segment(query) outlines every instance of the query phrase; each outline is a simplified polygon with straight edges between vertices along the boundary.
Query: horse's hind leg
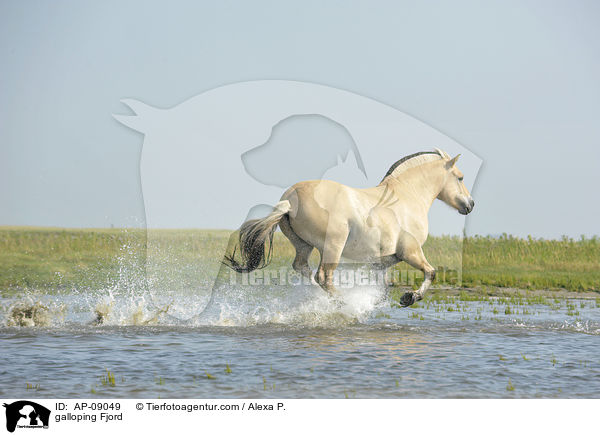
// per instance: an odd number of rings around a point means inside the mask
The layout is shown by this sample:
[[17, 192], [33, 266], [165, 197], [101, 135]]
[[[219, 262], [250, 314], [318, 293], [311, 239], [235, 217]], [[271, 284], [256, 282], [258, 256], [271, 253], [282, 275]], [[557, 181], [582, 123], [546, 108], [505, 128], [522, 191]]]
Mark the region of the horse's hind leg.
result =
[[408, 292], [403, 295], [401, 299], [401, 303], [404, 307], [411, 305], [420, 300], [421, 300], [435, 278], [435, 270], [427, 261], [420, 245], [413, 236], [406, 232], [401, 235], [398, 245], [397, 255], [401, 260], [414, 267], [420, 270], [424, 273], [424, 280], [419, 289], [415, 292]]
[[327, 254], [321, 251], [321, 260], [315, 276], [316, 281], [321, 287], [324, 290], [331, 296], [335, 297], [339, 295], [339, 291], [335, 288], [333, 280], [334, 276], [334, 272], [337, 267], [339, 263], [339, 259], [335, 261], [330, 260], [329, 262], [325, 262], [323, 259]]
[[335, 232], [333, 231], [328, 232], [327, 238], [322, 251], [320, 251], [321, 257], [320, 263], [316, 275], [316, 280], [321, 287], [331, 296], [337, 297], [340, 294], [333, 284], [334, 272], [338, 265], [349, 234], [347, 229], [343, 229], [343, 227], [337, 227]]
[[294, 247], [296, 252], [296, 255], [292, 265], [293, 269], [308, 279], [312, 280], [312, 271], [309, 265], [308, 260], [314, 248], [299, 237], [293, 230], [290, 225], [288, 216], [286, 215], [279, 223], [280, 228], [284, 234], [290, 241]]

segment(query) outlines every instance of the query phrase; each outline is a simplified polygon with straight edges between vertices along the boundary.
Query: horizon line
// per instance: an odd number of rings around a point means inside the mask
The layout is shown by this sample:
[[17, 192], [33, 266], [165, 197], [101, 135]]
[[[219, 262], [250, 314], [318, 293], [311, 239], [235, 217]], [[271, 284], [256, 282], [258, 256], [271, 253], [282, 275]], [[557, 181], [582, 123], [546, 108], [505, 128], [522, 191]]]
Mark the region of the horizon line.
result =
[[[110, 227], [73, 227], [51, 226], [25, 225], [0, 225], [0, 231], [5, 230], [32, 230], [37, 229], [41, 230], [86, 231], [177, 231], [221, 231], [234, 232], [239, 229], [213, 228], [185, 227], [166, 227], [156, 228], [134, 227], [118, 227], [114, 226]], [[541, 236], [534, 236], [529, 234], [525, 236], [518, 236], [506, 233], [499, 234], [489, 234], [485, 235], [479, 234], [468, 235], [448, 234], [429, 234], [429, 237], [452, 237], [473, 238], [478, 237], [498, 239], [504, 237], [520, 239], [526, 240], [530, 239], [537, 240], [554, 240], [558, 241], [563, 240], [591, 240], [600, 238], [600, 235], [581, 235], [577, 238], [564, 235], [548, 238]], [[276, 231], [280, 232], [279, 227]]]

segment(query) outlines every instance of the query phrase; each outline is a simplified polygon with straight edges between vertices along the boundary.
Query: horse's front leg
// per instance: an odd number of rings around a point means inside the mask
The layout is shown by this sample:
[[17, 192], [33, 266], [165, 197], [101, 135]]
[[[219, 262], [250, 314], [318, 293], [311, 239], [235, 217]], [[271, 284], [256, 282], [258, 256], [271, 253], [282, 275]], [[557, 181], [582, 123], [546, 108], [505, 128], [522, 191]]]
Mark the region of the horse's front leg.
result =
[[396, 255], [403, 261], [412, 266], [420, 270], [424, 273], [424, 280], [419, 289], [414, 292], [406, 292], [402, 297], [400, 302], [405, 307], [409, 306], [422, 299], [435, 278], [436, 273], [434, 268], [427, 261], [420, 245], [412, 235], [405, 232], [399, 241]]

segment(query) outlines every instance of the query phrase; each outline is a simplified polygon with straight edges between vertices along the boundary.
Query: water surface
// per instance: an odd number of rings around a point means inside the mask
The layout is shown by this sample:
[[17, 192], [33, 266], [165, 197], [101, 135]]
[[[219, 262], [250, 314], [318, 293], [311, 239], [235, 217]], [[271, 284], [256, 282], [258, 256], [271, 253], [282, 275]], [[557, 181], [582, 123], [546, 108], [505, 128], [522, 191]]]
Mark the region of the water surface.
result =
[[[597, 300], [511, 300], [495, 298], [471, 301], [458, 298], [430, 298], [416, 308], [396, 309], [376, 289], [348, 292], [343, 303], [333, 303], [311, 288], [291, 298], [277, 292], [258, 298], [214, 297], [207, 310], [198, 308], [207, 304], [188, 295], [172, 296], [168, 310], [155, 298], [88, 295], [73, 293], [28, 299], [48, 307], [46, 326], [10, 326], [10, 309], [24, 299], [2, 298], [0, 396], [24, 398], [46, 397], [201, 398], [533, 398], [600, 397], [600, 311]], [[107, 370], [114, 374], [114, 387], [105, 381]], [[99, 310], [104, 310], [104, 324], [95, 325]]]

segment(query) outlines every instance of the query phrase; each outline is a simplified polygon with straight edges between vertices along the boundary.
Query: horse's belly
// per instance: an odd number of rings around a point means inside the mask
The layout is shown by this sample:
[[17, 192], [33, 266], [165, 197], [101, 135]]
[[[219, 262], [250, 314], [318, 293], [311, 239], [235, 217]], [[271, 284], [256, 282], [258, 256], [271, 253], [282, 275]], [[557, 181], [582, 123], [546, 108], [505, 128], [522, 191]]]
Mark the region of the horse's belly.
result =
[[371, 229], [368, 231], [351, 231], [342, 254], [343, 257], [357, 261], [371, 262], [377, 260], [383, 256], [395, 254], [395, 243], [389, 235], [375, 229]]

